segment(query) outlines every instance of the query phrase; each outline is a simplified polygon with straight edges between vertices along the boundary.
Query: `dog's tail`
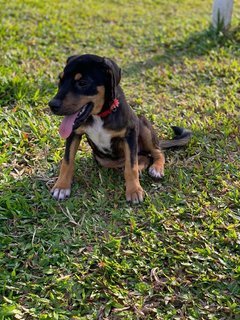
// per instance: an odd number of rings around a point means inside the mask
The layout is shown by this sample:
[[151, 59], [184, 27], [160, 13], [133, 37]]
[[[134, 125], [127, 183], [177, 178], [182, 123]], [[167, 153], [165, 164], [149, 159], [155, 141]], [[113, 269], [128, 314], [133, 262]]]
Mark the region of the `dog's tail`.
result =
[[160, 139], [159, 144], [162, 149], [166, 149], [170, 148], [179, 147], [186, 145], [189, 141], [192, 135], [192, 131], [190, 130], [175, 126], [172, 127], [175, 135], [173, 139], [171, 140], [161, 140]]

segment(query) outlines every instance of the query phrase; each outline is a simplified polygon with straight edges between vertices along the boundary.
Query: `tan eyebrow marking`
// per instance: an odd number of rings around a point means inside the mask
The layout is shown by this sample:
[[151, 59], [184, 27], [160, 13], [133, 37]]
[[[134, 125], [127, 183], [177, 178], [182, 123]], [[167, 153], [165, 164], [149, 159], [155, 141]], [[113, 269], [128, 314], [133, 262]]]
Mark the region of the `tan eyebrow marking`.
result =
[[79, 73], [77, 73], [74, 78], [74, 80], [81, 80], [79, 79], [83, 76]]

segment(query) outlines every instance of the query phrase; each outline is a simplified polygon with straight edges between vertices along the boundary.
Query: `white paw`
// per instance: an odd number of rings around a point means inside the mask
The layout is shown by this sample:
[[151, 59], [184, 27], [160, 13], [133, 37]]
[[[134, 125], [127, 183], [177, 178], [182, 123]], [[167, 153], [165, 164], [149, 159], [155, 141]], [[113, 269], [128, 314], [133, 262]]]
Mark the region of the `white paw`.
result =
[[149, 169], [149, 171], [148, 171], [151, 177], [152, 176], [154, 178], [159, 179], [163, 177], [164, 177], [164, 173], [163, 169], [159, 169], [161, 170], [154, 168], [156, 167], [151, 166]]
[[58, 200], [63, 200], [70, 196], [71, 190], [72, 189], [63, 189], [55, 188], [57, 189], [53, 189], [51, 192], [53, 197], [54, 198]]
[[139, 186], [139, 187], [134, 190], [135, 189], [128, 191], [126, 191], [126, 199], [128, 202], [132, 202], [133, 204], [137, 204], [142, 202], [144, 197], [144, 192], [141, 186]]

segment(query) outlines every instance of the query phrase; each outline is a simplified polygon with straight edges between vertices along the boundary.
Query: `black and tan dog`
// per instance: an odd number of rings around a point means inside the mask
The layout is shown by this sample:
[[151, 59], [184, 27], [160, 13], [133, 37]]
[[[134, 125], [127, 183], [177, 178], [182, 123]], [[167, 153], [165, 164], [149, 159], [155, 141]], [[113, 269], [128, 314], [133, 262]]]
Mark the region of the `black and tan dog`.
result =
[[105, 167], [112, 168], [124, 167], [124, 173], [126, 185], [126, 200], [135, 203], [142, 202], [144, 193], [139, 181], [139, 172], [149, 166], [149, 174], [156, 179], [164, 176], [164, 156], [161, 149], [177, 146], [184, 146], [190, 138], [192, 132], [178, 127], [173, 127], [176, 136], [173, 140], [159, 141], [149, 121], [141, 116], [137, 116], [127, 103], [123, 92], [120, 86], [121, 71], [115, 62], [110, 59], [88, 54], [68, 58], [64, 71], [60, 74], [59, 86], [57, 94], [48, 104], [55, 115], [65, 116], [60, 126], [59, 132], [62, 138], [66, 139], [66, 146], [64, 158], [62, 162], [59, 177], [52, 190], [53, 197], [60, 200], [69, 197], [74, 170], [74, 160], [81, 138], [85, 134], [98, 163]]

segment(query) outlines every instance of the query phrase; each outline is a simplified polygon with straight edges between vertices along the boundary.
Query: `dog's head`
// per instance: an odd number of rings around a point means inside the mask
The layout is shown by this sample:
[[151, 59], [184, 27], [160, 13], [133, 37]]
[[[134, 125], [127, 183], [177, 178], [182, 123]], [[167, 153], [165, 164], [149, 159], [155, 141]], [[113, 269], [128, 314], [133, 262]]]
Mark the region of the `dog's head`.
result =
[[102, 109], [104, 105], [110, 106], [116, 96], [116, 90], [121, 78], [121, 70], [113, 60], [94, 55], [86, 54], [79, 56], [72, 56], [67, 59], [67, 62], [63, 72], [59, 76], [59, 84], [58, 91], [54, 98], [48, 103], [53, 113], [57, 115], [64, 115], [65, 117], [61, 125], [63, 129], [61, 134], [61, 127], [60, 130], [60, 134], [65, 138], [72, 132], [72, 130], [86, 120], [89, 116], [98, 114]]

